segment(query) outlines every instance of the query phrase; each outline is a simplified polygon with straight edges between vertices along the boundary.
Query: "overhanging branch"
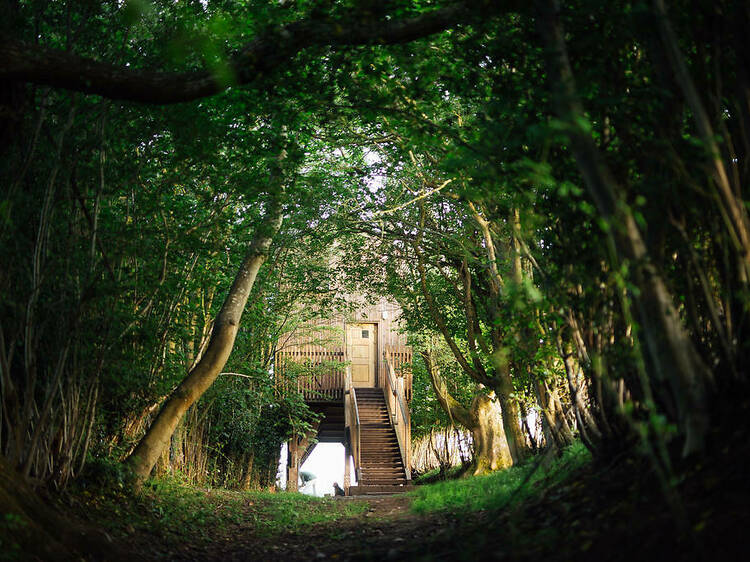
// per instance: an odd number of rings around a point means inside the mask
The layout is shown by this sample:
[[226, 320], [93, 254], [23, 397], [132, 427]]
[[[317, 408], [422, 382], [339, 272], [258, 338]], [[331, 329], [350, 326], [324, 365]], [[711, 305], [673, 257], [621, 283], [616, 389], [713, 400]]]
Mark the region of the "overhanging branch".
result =
[[6, 41], [0, 44], [0, 77], [4, 80], [17, 80], [103, 96], [107, 98], [154, 104], [168, 104], [191, 101], [220, 93], [232, 85], [248, 84], [260, 80], [307, 48], [329, 46], [333, 47], [405, 43], [440, 32], [467, 21], [487, 11], [493, 2], [459, 2], [418, 16], [396, 20], [365, 21], [361, 20], [334, 21], [309, 18], [283, 26], [259, 35], [230, 58], [229, 65], [234, 77], [233, 84], [226, 84], [206, 69], [179, 73], [144, 70], [122, 65], [116, 65], [78, 56], [71, 53], [42, 47], [17, 41]]

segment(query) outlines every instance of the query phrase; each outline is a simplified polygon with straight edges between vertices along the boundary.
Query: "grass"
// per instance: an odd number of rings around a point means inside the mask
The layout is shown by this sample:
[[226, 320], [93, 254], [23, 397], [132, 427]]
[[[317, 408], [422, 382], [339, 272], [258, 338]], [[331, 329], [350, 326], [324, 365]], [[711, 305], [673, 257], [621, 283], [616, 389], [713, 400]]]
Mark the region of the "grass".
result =
[[315, 524], [334, 521], [358, 515], [370, 507], [364, 502], [342, 502], [327, 498], [318, 498], [296, 493], [277, 493], [257, 491], [243, 492], [218, 489], [201, 489], [186, 485], [175, 479], [164, 478], [148, 481], [139, 495], [131, 495], [118, 488], [85, 490], [77, 495], [83, 500], [81, 515], [106, 529], [113, 536], [123, 538], [142, 535], [156, 535], [168, 545], [176, 545], [187, 539], [194, 544], [207, 543], [232, 533], [241, 528], [243, 533], [250, 532], [255, 536], [272, 537], [281, 533], [299, 531]]
[[440, 473], [440, 469], [436, 468], [419, 475], [413, 482], [416, 485], [428, 484], [442, 480], [449, 480], [458, 478], [463, 470], [462, 465], [449, 467], [441, 478]]
[[487, 475], [447, 481], [421, 486], [410, 493], [412, 497], [412, 511], [418, 514], [441, 511], [476, 511], [488, 509], [499, 509], [537, 492], [540, 486], [552, 486], [560, 482], [573, 471], [590, 461], [590, 453], [581, 443], [575, 443], [565, 450], [562, 456], [545, 464], [538, 458], [532, 459], [521, 465]]
[[257, 502], [259, 509], [254, 513], [255, 519], [255, 525], [259, 534], [272, 535], [286, 531], [297, 531], [307, 528], [311, 525], [328, 522], [334, 522], [344, 518], [352, 517], [367, 511], [370, 506], [364, 502], [342, 502], [327, 498], [319, 498], [297, 493], [247, 492], [243, 494], [251, 501]]

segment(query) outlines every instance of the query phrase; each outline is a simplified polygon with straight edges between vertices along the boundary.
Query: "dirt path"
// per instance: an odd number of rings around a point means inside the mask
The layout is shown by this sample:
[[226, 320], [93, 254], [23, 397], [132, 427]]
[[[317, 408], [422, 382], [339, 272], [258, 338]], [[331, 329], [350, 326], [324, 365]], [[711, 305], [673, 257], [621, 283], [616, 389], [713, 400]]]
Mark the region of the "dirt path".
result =
[[227, 533], [226, 540], [222, 543], [215, 542], [203, 548], [186, 545], [185, 550], [175, 553], [178, 560], [276, 560], [288, 562], [302, 560], [399, 560], [425, 523], [424, 518], [409, 512], [410, 499], [404, 495], [388, 496], [337, 498], [337, 502], [364, 502], [370, 507], [362, 513], [339, 521], [313, 524], [299, 531], [285, 533], [272, 537], [258, 536], [252, 523], [241, 523]]
[[[604, 467], [588, 466], [554, 486], [545, 487], [517, 504], [485, 510], [442, 511], [419, 515], [410, 509], [410, 495], [340, 498], [319, 502], [299, 502], [299, 498], [258, 496], [228, 491], [193, 489], [192, 509], [211, 506], [206, 521], [223, 521], [219, 524], [157, 525], [153, 517], [133, 526], [125, 520], [110, 529], [118, 547], [127, 554], [124, 560], [286, 561], [479, 560], [578, 562], [632, 562], [642, 560], [741, 560], [735, 555], [750, 524], [750, 482], [746, 477], [746, 459], [728, 455], [687, 474], [679, 487], [680, 501], [689, 525], [681, 528], [671, 505], [667, 504], [658, 482], [647, 470], [628, 461]], [[159, 521], [174, 521], [182, 508], [161, 514]], [[141, 511], [150, 507], [143, 502], [137, 504]], [[126, 514], [133, 520], [134, 510]], [[301, 521], [318, 521], [303, 525]]]

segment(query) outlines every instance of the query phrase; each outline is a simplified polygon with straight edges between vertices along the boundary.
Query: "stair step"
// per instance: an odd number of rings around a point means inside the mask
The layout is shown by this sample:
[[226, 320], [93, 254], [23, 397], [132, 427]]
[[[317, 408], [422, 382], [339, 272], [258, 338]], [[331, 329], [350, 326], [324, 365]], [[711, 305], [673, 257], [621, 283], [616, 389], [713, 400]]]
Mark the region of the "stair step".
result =
[[362, 495], [403, 493], [411, 489], [411, 485], [394, 486], [396, 485], [367, 485], [361, 484], [358, 486], [351, 486], [349, 490], [350, 495]]
[[361, 477], [360, 486], [350, 488], [351, 494], [384, 493], [396, 493], [405, 491], [407, 483], [397, 438], [393, 429], [383, 393], [381, 389], [364, 389], [355, 391], [360, 419], [360, 463]]
[[374, 474], [362, 473], [361, 475], [362, 481], [376, 481], [393, 482], [401, 480], [405, 480], [405, 475], [402, 471], [400, 474]]
[[389, 428], [363, 428], [362, 433], [363, 435], [382, 436], [391, 436], [395, 437], [394, 432]]

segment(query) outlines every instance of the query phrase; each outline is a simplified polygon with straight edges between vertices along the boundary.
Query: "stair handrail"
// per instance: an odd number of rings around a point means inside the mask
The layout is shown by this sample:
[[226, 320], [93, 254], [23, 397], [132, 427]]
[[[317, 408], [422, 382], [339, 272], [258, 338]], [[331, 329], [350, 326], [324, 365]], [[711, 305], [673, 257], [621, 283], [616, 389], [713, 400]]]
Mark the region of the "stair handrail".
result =
[[[395, 371], [391, 359], [386, 351], [383, 352], [386, 366], [386, 404], [393, 423], [407, 482], [411, 480], [410, 461], [405, 436], [408, 429], [407, 424], [408, 418], [405, 399], [402, 390], [395, 380]], [[392, 407], [389, 395], [393, 396], [398, 404], [399, 408]], [[398, 425], [399, 423], [399, 409], [401, 414], [401, 425], [404, 429], [404, 436]]]
[[350, 386], [350, 390], [351, 402], [353, 406], [354, 413], [353, 417], [354, 425], [354, 436], [352, 436], [352, 445], [355, 463], [355, 472], [358, 484], [361, 485], [361, 448], [360, 444], [361, 426], [360, 417], [357, 400], [356, 393], [354, 386]]

